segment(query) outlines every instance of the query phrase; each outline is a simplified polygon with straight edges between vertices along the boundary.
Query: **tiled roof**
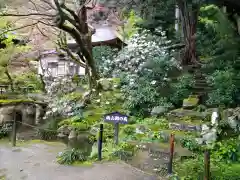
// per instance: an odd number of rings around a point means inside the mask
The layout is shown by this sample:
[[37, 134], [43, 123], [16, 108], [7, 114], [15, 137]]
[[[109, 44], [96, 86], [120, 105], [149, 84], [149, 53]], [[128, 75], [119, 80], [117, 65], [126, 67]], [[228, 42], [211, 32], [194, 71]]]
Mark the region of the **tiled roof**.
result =
[[[91, 3], [86, 7], [90, 7], [87, 11], [88, 21], [87, 21], [89, 25], [95, 29], [95, 33], [92, 36], [92, 42], [95, 43], [105, 42], [113, 40], [118, 38], [119, 39], [123, 41], [123, 39], [120, 34], [121, 33], [117, 32], [119, 26], [123, 25], [122, 21], [121, 21], [117, 12], [112, 9], [99, 4], [93, 7]], [[67, 44], [76, 44], [76, 43], [74, 39], [69, 39]]]
[[88, 24], [92, 26], [92, 27], [96, 29], [96, 35], [93, 35], [92, 38], [93, 42], [102, 41], [113, 39], [113, 37], [121, 39], [119, 36], [119, 33], [117, 33], [119, 26], [121, 26], [123, 25], [123, 21], [119, 19], [119, 13], [115, 10], [111, 8], [109, 8], [100, 4], [95, 5], [92, 9], [88, 9], [87, 13], [88, 17]]

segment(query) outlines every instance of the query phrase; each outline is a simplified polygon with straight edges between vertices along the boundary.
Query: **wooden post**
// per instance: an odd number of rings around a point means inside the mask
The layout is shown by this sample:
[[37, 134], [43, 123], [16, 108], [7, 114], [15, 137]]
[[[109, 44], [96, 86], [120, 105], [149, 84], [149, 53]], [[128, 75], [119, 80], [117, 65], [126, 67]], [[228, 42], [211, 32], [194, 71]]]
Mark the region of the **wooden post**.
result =
[[173, 163], [174, 149], [174, 135], [172, 132], [170, 139], [170, 152], [169, 159], [168, 170], [168, 174], [171, 175], [173, 171], [172, 168], [173, 170], [172, 165], [173, 167]]
[[16, 145], [16, 129], [17, 131], [16, 125], [17, 127], [16, 118], [16, 113], [14, 110], [14, 116], [12, 130], [12, 146], [15, 147]]
[[100, 128], [98, 142], [98, 160], [101, 161], [102, 159], [102, 147], [103, 133], [103, 124], [100, 124]]
[[114, 134], [115, 144], [118, 145], [118, 141], [119, 131], [119, 123], [115, 123], [114, 126], [115, 131]]
[[206, 150], [204, 156], [204, 171], [205, 169], [204, 176], [204, 180], [210, 180], [210, 154], [209, 150]]

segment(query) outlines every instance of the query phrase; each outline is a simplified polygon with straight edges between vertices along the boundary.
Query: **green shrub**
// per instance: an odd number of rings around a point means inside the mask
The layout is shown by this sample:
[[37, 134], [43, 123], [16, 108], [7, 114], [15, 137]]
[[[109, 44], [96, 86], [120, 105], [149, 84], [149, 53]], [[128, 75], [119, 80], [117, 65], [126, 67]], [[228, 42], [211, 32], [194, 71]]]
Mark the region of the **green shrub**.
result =
[[86, 121], [80, 116], [75, 116], [71, 117], [67, 119], [61, 120], [58, 124], [59, 127], [63, 126], [67, 126], [71, 127], [71, 129], [75, 130], [77, 132], [88, 131], [90, 127], [87, 122], [88, 121]]
[[14, 83], [17, 88], [24, 87], [32, 87], [33, 89], [33, 91], [39, 91], [43, 90], [44, 87], [43, 86], [42, 82], [36, 73], [32, 72], [28, 72], [30, 73], [25, 73], [18, 75], [14, 77]]
[[89, 128], [88, 124], [87, 124], [83, 122], [74, 122], [69, 125], [69, 126], [73, 128], [76, 132], [87, 131], [89, 130]]
[[52, 119], [50, 120], [49, 120], [39, 128], [38, 127], [37, 133], [40, 138], [44, 140], [52, 140], [57, 138], [57, 134], [58, 134], [57, 132], [59, 119]]
[[4, 94], [0, 94], [0, 99], [8, 99], [8, 96]]
[[134, 153], [136, 150], [136, 146], [128, 143], [122, 142], [124, 143], [120, 143], [117, 148], [113, 149], [113, 152], [110, 153], [110, 158], [118, 158], [122, 160], [126, 160], [125, 161], [130, 159], [134, 154]]
[[81, 77], [78, 75], [74, 75], [72, 79], [73, 83], [77, 84], [77, 86], [83, 85], [82, 86], [83, 88], [83, 86], [88, 84], [88, 80], [86, 76]]
[[[188, 160], [186, 160], [183, 162], [176, 164], [175, 171], [178, 177], [179, 177], [184, 180], [202, 180], [204, 176], [204, 162], [203, 157], [196, 157], [196, 158]], [[213, 159], [210, 165], [211, 180], [238, 180], [239, 178], [239, 172], [240, 164], [229, 164], [222, 162], [215, 162]]]
[[70, 165], [74, 163], [75, 162], [83, 162], [87, 160], [87, 158], [85, 154], [85, 153], [80, 150], [76, 149], [68, 149], [62, 153], [61, 154], [57, 156], [57, 162], [60, 164], [65, 164]]
[[230, 105], [234, 105], [236, 104], [239, 97], [239, 94], [240, 90], [238, 85], [236, 81], [235, 82], [236, 76], [236, 75], [233, 70], [228, 70], [224, 71], [216, 71], [210, 76], [208, 76], [208, 83], [213, 87], [213, 91], [208, 94], [208, 102], [207, 100], [208, 105], [221, 105], [221, 104], [229, 106]]
[[220, 164], [216, 164], [216, 170], [211, 170], [211, 179], [216, 180], [214, 179], [221, 180], [239, 180], [239, 174], [240, 164], [230, 164], [218, 163]]
[[78, 92], [73, 92], [68, 94], [67, 94], [62, 97], [64, 99], [71, 101], [77, 101], [82, 99], [82, 93]]
[[225, 140], [217, 142], [214, 145], [211, 153], [213, 158], [219, 161], [232, 162], [236, 162], [236, 161], [240, 162], [240, 144], [237, 139], [232, 138], [232, 139]]
[[129, 135], [133, 135], [135, 132], [136, 127], [135, 129], [135, 127], [130, 125], [125, 125], [127, 126], [124, 126], [122, 130], [124, 134]]
[[[104, 123], [103, 129], [104, 127], [103, 136], [103, 142], [105, 142], [109, 139], [113, 139], [114, 135], [114, 127], [113, 125], [108, 123]], [[99, 137], [99, 133], [96, 134], [96, 139], [100, 138]], [[94, 125], [97, 127], [99, 127], [99, 124]]]
[[184, 74], [178, 78], [176, 83], [172, 83], [171, 85], [174, 92], [173, 93], [170, 98], [172, 103], [173, 103], [178, 106], [182, 105], [182, 100], [186, 98], [191, 94], [191, 90], [192, 90], [194, 84], [194, 80], [193, 75], [189, 74]]
[[189, 138], [182, 138], [180, 141], [182, 147], [186, 148], [191, 151], [195, 152], [199, 152], [202, 153], [203, 151], [202, 147], [193, 139]]
[[0, 139], [7, 137], [8, 133], [9, 134], [6, 130], [2, 129], [1, 128], [0, 126]]

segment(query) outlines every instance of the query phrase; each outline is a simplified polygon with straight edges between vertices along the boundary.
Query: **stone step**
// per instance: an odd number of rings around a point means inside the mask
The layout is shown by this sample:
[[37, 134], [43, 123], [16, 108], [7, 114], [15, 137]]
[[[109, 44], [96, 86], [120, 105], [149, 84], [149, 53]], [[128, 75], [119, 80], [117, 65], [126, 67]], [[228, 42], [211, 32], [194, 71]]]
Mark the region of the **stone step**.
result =
[[160, 137], [164, 140], [162, 141], [166, 143], [169, 142], [172, 132], [174, 135], [175, 141], [178, 145], [182, 139], [187, 138], [196, 138], [200, 136], [199, 134], [201, 133], [193, 132], [178, 131], [174, 130], [163, 130], [159, 132]]
[[208, 84], [206, 80], [204, 79], [195, 79], [194, 82], [195, 85], [197, 83]]
[[[165, 147], [160, 148], [162, 143], [161, 142], [160, 147], [153, 147], [149, 148], [148, 153], [150, 157], [156, 160], [160, 160], [167, 162], [169, 161], [170, 151], [170, 146], [169, 142], [164, 144]], [[192, 154], [188, 149], [184, 148], [177, 144], [175, 144], [174, 151], [174, 157], [178, 157], [187, 156], [193, 155]]]
[[212, 90], [212, 87], [204, 86], [193, 86], [193, 89], [196, 90], [202, 90], [207, 91]]
[[203, 72], [199, 71], [195, 71], [194, 76], [195, 77], [200, 77], [198, 76], [207, 77], [207, 75]]
[[206, 79], [207, 81], [206, 76], [202, 75], [195, 75], [194, 78], [197, 82], [197, 80], [202, 80], [206, 81]]
[[206, 81], [202, 80], [201, 81], [197, 81], [193, 84], [198, 85], [209, 86], [209, 85]]
[[200, 125], [192, 124], [180, 123], [174, 122], [170, 122], [169, 125], [169, 129], [174, 130], [180, 131], [195, 132], [200, 132], [201, 130], [201, 125], [199, 124]]
[[181, 109], [177, 109], [170, 111], [167, 115], [167, 117], [170, 122], [176, 122], [180, 119], [184, 117], [188, 117], [194, 119], [192, 118], [199, 120], [201, 120], [205, 118], [205, 114], [203, 114], [203, 113], [192, 110], [191, 110], [180, 108]]

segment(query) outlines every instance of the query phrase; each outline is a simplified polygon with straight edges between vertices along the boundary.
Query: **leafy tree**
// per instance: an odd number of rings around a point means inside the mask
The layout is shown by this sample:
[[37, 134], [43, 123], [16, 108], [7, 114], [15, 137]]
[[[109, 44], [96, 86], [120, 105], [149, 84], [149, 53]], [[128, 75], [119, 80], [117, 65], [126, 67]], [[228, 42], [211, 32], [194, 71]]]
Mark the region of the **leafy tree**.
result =
[[[14, 44], [14, 39], [16, 39], [16, 36], [10, 33], [4, 33], [0, 36], [1, 42], [4, 48], [0, 49], [0, 73], [4, 78], [4, 75], [7, 79], [12, 91], [14, 90], [13, 84], [14, 86], [14, 81], [11, 75], [9, 70], [11, 65], [12, 60], [14, 60], [20, 52], [21, 53], [22, 53], [27, 50], [28, 47], [18, 46]], [[5, 32], [6, 30], [10, 28], [8, 21], [7, 21], [3, 18], [1, 18], [0, 21], [0, 27], [1, 31]]]
[[239, 47], [240, 38], [237, 32], [237, 28], [233, 24], [228, 18], [227, 14], [223, 13], [220, 8], [214, 5], [209, 5], [201, 7], [200, 12], [200, 20], [198, 32], [197, 36], [198, 54], [203, 64], [203, 69], [208, 75], [207, 79], [209, 84], [213, 87], [213, 91], [208, 94], [209, 97], [208, 102], [209, 105], [216, 105], [223, 104], [229, 106], [238, 104], [240, 99], [239, 94], [240, 90], [239, 81], [239, 72], [238, 70], [240, 66]]
[[[92, 56], [91, 41], [91, 37], [93, 30], [89, 28], [86, 22], [87, 20], [86, 12], [87, 10], [86, 6], [87, 0], [79, 1], [78, 9], [72, 8], [73, 3], [70, 3], [64, 0], [40, 1], [35, 0], [30, 2], [33, 4], [35, 11], [31, 9], [31, 12], [22, 13], [20, 12], [15, 14], [6, 12], [7, 10], [3, 13], [0, 16], [6, 16], [25, 17], [33, 20], [32, 26], [39, 24], [45, 25], [51, 28], [57, 28], [67, 33], [75, 40], [79, 47], [78, 55], [79, 57], [78, 59], [85, 62], [90, 81], [92, 87], [96, 87], [97, 83], [98, 75], [96, 67], [95, 62]], [[81, 63], [79, 60], [79, 64]]]

